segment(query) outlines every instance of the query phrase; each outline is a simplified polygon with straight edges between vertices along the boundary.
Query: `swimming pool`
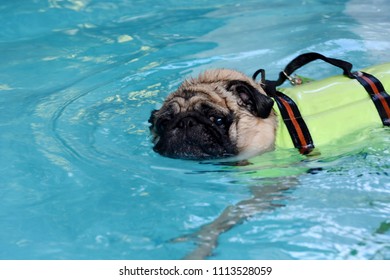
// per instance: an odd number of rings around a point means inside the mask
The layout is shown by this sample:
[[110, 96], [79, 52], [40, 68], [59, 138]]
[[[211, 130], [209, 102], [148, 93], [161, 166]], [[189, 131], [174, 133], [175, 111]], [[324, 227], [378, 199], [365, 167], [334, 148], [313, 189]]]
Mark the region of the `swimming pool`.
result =
[[[213, 163], [203, 163], [162, 158], [152, 151], [147, 122], [151, 111], [159, 106], [165, 96], [185, 78], [206, 69], [218, 67], [235, 68], [250, 75], [259, 68], [267, 69], [269, 77], [274, 77], [296, 55], [310, 50], [353, 62], [356, 70], [371, 65], [390, 61], [390, 6], [388, 1], [375, 1], [368, 7], [364, 1], [272, 1], [247, 1], [238, 5], [235, 1], [138, 1], [58, 0], [21, 2], [7, 0], [0, 3], [0, 102], [1, 150], [0, 181], [0, 259], [159, 259], [204, 258], [206, 238], [196, 238], [196, 232], [210, 238], [213, 224], [224, 211], [251, 199], [255, 193], [262, 198], [258, 205], [248, 203], [243, 209], [256, 212], [219, 235], [215, 248], [207, 252], [209, 259], [390, 259], [390, 129], [365, 130], [335, 147], [324, 147], [321, 157], [305, 158], [292, 151], [279, 151], [267, 154], [250, 167], [234, 167]], [[339, 72], [326, 65], [316, 63], [302, 70], [302, 74], [318, 79]], [[269, 179], [269, 171], [285, 175]]]

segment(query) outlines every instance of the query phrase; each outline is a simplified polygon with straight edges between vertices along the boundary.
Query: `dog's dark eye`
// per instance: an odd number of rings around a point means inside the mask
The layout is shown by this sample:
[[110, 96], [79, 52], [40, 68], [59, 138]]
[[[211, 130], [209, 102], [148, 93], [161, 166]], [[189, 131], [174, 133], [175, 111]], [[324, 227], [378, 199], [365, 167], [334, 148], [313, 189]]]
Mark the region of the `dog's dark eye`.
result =
[[221, 118], [216, 118], [214, 121], [215, 124], [219, 126], [223, 125], [224, 124], [224, 120]]
[[217, 126], [221, 126], [225, 124], [225, 119], [221, 117], [216, 116], [212, 116], [211, 118], [210, 116], [210, 121], [217, 125]]

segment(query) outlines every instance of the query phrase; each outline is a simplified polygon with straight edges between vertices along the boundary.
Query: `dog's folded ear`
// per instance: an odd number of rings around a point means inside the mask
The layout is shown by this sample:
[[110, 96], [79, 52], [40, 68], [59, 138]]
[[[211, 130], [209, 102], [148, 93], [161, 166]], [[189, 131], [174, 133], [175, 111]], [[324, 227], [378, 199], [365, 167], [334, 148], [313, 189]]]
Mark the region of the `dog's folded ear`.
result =
[[254, 87], [248, 83], [243, 81], [236, 80], [229, 82], [227, 90], [237, 95], [240, 99], [239, 105], [246, 108], [254, 115], [264, 119], [269, 117], [274, 103], [273, 99], [266, 95], [261, 93]]

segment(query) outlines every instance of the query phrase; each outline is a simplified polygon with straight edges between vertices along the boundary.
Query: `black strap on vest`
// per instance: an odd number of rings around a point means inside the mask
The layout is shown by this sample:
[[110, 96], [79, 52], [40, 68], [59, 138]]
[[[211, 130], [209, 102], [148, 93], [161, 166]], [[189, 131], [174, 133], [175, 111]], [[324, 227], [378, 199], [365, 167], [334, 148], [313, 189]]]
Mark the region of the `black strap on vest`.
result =
[[298, 149], [300, 153], [306, 155], [310, 153], [315, 147], [309, 130], [303, 118], [302, 117], [298, 107], [294, 101], [289, 97], [276, 89], [277, 86], [285, 81], [286, 76], [283, 81], [271, 81], [265, 80], [265, 71], [262, 69], [258, 69], [252, 77], [255, 81], [258, 74], [261, 74], [261, 78], [262, 84], [261, 84], [267, 95], [273, 98], [277, 104], [284, 122], [288, 130], [292, 140], [294, 147]]
[[292, 99], [286, 95], [282, 93], [277, 91], [277, 93], [274, 97], [282, 116], [283, 120], [286, 125], [295, 147], [300, 151], [300, 153], [305, 155], [310, 153], [314, 148], [314, 144], [308, 128], [306, 124], [299, 111], [298, 107]]
[[358, 72], [354, 73], [354, 78], [358, 80], [360, 84], [364, 87], [375, 105], [384, 126], [390, 126], [390, 96], [385, 90], [381, 82], [376, 78], [372, 75], [367, 73], [358, 71]]
[[288, 79], [291, 81], [290, 75], [296, 70], [305, 65], [315, 60], [319, 59], [342, 69], [344, 75], [352, 79], [356, 79], [364, 87], [374, 103], [384, 126], [390, 126], [390, 95], [385, 91], [383, 86], [378, 79], [368, 73], [360, 72], [351, 72], [352, 68], [352, 64], [342, 60], [326, 57], [318, 53], [311, 52], [300, 55], [294, 59], [285, 67], [284, 71], [280, 72], [278, 80], [274, 81], [265, 80], [265, 71], [261, 68], [253, 74], [253, 79], [256, 80], [256, 77], [261, 74], [262, 87], [269, 96], [275, 99], [282, 116], [283, 120], [287, 127], [294, 145], [302, 154], [309, 154], [315, 147], [308, 128], [299, 111], [298, 107], [293, 100], [286, 95], [276, 90], [276, 88], [284, 83]]

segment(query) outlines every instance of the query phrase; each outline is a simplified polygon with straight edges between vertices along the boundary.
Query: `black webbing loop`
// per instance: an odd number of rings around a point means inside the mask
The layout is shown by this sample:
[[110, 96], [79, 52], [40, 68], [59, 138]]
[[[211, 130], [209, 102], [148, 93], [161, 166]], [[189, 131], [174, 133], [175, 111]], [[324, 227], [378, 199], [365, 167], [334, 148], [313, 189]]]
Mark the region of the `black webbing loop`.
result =
[[294, 59], [285, 67], [284, 71], [280, 72], [278, 80], [276, 82], [276, 86], [279, 86], [285, 82], [288, 76], [290, 76], [294, 71], [311, 62], [318, 59], [322, 60], [332, 65], [340, 68], [343, 70], [343, 74], [351, 78], [355, 78], [351, 72], [352, 70], [352, 64], [346, 61], [341, 60], [327, 57], [315, 52], [310, 52], [312, 53], [307, 53], [300, 55]]

